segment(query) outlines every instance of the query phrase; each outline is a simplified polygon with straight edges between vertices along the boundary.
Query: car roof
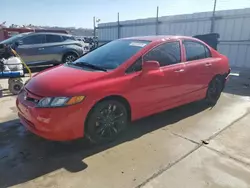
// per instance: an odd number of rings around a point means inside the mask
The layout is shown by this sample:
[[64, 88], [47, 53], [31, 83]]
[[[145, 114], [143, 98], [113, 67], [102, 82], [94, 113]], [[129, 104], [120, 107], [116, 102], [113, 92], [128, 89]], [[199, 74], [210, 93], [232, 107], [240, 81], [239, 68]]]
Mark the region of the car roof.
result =
[[124, 38], [122, 39], [129, 40], [138, 40], [153, 41], [151, 42], [156, 41], [168, 40], [179, 39], [184, 39], [197, 40], [197, 39], [192, 37], [186, 36], [169, 35], [168, 35], [160, 35], [156, 36], [142, 36], [132, 37]]
[[28, 33], [33, 35], [34, 34], [49, 34], [63, 36], [73, 36], [69, 34], [60, 33], [50, 32], [30, 32]]

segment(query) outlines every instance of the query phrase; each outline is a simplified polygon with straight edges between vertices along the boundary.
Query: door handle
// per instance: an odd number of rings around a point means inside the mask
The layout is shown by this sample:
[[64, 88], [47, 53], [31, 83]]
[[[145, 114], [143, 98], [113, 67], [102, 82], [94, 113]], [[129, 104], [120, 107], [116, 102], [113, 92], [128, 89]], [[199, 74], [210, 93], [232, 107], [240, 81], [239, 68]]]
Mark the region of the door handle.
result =
[[174, 71], [177, 73], [184, 72], [184, 69], [180, 69], [178, 70]]
[[44, 50], [44, 48], [38, 48], [38, 50]]
[[206, 68], [207, 67], [212, 66], [212, 64], [210, 63], [205, 63]]

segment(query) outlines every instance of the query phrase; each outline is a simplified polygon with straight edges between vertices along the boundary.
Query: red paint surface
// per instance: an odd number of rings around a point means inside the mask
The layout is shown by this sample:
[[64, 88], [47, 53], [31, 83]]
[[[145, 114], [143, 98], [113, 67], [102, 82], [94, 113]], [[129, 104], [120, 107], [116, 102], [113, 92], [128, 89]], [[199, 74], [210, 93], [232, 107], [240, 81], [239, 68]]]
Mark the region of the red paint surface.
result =
[[208, 46], [212, 54], [211, 58], [189, 62], [186, 62], [185, 48], [181, 44], [182, 63], [163, 67], [149, 71], [141, 71], [129, 74], [125, 74], [125, 70], [139, 57], [158, 45], [170, 41], [181, 41], [182, 39], [199, 40], [188, 37], [168, 37], [158, 36], [154, 37], [132, 38], [140, 40], [151, 40], [152, 42], [116, 69], [109, 72], [94, 72], [71, 68], [63, 65], [39, 73], [30, 80], [25, 89], [32, 98], [42, 99], [42, 97], [59, 96], [77, 96], [82, 95], [86, 96], [85, 100], [78, 104], [66, 107], [54, 108], [38, 108], [31, 102], [24, 100], [24, 92], [20, 93], [17, 99], [17, 107], [21, 122], [31, 131], [38, 135], [51, 140], [69, 140], [79, 138], [84, 136], [84, 125], [89, 112], [96, 103], [106, 97], [113, 96], [120, 96], [127, 100], [131, 108], [131, 119], [134, 120], [191, 102], [205, 98], [208, 85], [214, 76], [227, 74], [229, 70], [228, 59]]

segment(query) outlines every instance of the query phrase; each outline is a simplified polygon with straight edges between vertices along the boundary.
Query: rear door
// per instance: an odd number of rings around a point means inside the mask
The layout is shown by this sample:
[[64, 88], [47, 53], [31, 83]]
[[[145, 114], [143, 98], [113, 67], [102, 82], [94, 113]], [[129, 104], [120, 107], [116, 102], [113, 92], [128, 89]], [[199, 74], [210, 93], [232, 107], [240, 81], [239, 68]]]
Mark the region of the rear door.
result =
[[213, 58], [211, 57], [211, 53], [208, 47], [202, 43], [197, 41], [191, 40], [184, 40], [183, 43], [185, 49], [186, 59], [186, 71], [189, 76], [187, 78], [187, 86], [188, 86], [187, 90], [190, 92], [200, 90], [207, 87], [213, 76]]
[[16, 50], [17, 52], [21, 57], [28, 65], [40, 63], [44, 61], [44, 57], [42, 56], [41, 52], [43, 48], [43, 44], [45, 43], [45, 36], [41, 34], [32, 34], [34, 35], [29, 35], [25, 37], [19, 41], [19, 45], [17, 49]]

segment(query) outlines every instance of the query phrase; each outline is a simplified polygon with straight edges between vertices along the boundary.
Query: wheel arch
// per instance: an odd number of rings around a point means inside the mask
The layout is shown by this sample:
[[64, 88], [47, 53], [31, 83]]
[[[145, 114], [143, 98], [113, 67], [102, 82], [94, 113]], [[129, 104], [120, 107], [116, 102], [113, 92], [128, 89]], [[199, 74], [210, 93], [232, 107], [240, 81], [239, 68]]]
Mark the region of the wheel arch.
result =
[[78, 53], [74, 51], [68, 51], [64, 53], [62, 57], [61, 62], [63, 62], [66, 56], [72, 54], [76, 55], [77, 59], [79, 57]]
[[213, 76], [209, 83], [210, 84], [215, 78], [219, 78], [222, 82], [225, 82], [226, 74], [217, 74]]
[[111, 96], [107, 96], [97, 101], [92, 107], [88, 113], [86, 119], [84, 123], [84, 129], [87, 128], [86, 126], [90, 115], [93, 110], [97, 104], [98, 104], [104, 101], [109, 100], [115, 100], [120, 102], [124, 105], [127, 110], [128, 116], [128, 121], [130, 122], [132, 117], [131, 112], [131, 106], [127, 99], [124, 97], [120, 95], [109, 95]]

